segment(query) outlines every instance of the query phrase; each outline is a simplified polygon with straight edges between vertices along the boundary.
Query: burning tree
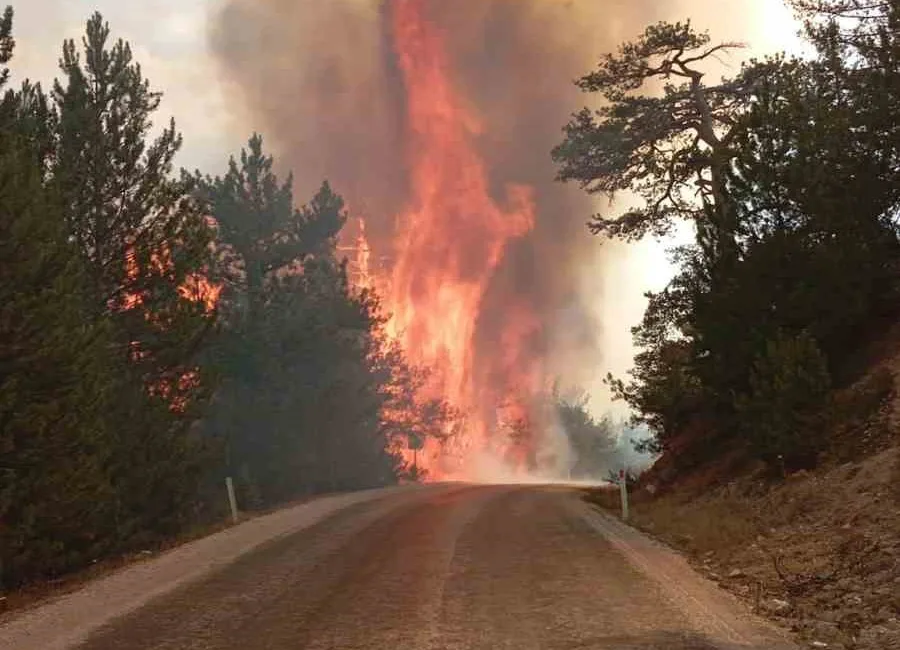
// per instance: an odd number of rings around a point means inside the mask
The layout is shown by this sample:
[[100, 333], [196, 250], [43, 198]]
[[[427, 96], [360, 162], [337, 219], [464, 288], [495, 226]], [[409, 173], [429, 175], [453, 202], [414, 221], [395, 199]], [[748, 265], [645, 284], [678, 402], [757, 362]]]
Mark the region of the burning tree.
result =
[[[446, 401], [468, 417], [464, 439], [457, 440], [461, 456], [490, 446], [494, 422], [483, 415], [511, 397], [509, 390], [530, 370], [524, 347], [532, 332], [530, 314], [505, 328], [502, 349], [477, 353], [479, 314], [489, 287], [509, 245], [534, 227], [534, 202], [530, 188], [518, 184], [505, 187], [506, 201], [494, 198], [485, 161], [476, 147], [480, 119], [456, 85], [445, 35], [428, 19], [428, 3], [418, 0], [394, 0], [389, 6], [394, 52], [405, 83], [409, 146], [406, 150], [410, 172], [410, 196], [398, 219], [397, 255], [385, 301], [391, 317], [387, 329], [400, 343], [414, 364], [431, 369], [429, 389], [433, 398]], [[436, 438], [425, 447], [435, 476], [451, 472], [452, 461], [441, 467]]]
[[[539, 153], [550, 149], [556, 137], [555, 118], [575, 94], [560, 74], [619, 30], [589, 27], [590, 3], [562, 3], [543, 0], [385, 0], [376, 14], [361, 2], [296, 3], [289, 0], [226, 0], [222, 5], [213, 44], [222, 69], [241, 89], [241, 102], [272, 131], [291, 167], [308, 179], [329, 178], [343, 189], [355, 216], [364, 211], [371, 257], [358, 256], [355, 277], [369, 276], [383, 301], [389, 332], [401, 341], [411, 363], [432, 368], [433, 391], [466, 413], [467, 425], [453, 442], [424, 452], [434, 475], [475, 471], [471, 458], [491, 448], [503, 458], [508, 440], [495, 412], [514, 396], [523, 411], [539, 400], [549, 366], [581, 363], [588, 372], [597, 353], [592, 302], [575, 284], [594, 251], [571, 214], [589, 210], [590, 200], [553, 183], [553, 161]], [[310, 63], [299, 68], [280, 65], [285, 56]], [[282, 101], [269, 101], [274, 87]], [[321, 84], [326, 79], [341, 79], [339, 84]]]
[[109, 427], [116, 437], [122, 454], [114, 459], [113, 479], [119, 491], [117, 506], [124, 529], [173, 531], [194, 498], [200, 453], [188, 431], [205, 399], [210, 382], [199, 362], [199, 351], [215, 320], [204, 304], [187, 298], [179, 288], [208, 269], [211, 237], [202, 204], [195, 199], [191, 181], [173, 177], [173, 161], [183, 142], [172, 121], [155, 139], [151, 138], [152, 119], [159, 106], [161, 94], [152, 90], [126, 42], [110, 40], [110, 29], [98, 13], [89, 18], [81, 49], [72, 40], [65, 42], [60, 63], [63, 78], [55, 82], [52, 96], [56, 109], [48, 118], [54, 131], [52, 185], [59, 194], [67, 229], [85, 267], [93, 317], [107, 320], [121, 364], [111, 375], [119, 382], [110, 388]]
[[401, 345], [380, 328], [377, 335], [379, 343], [371, 360], [375, 371], [381, 379], [381, 394], [383, 402], [381, 414], [381, 430], [388, 447], [404, 457], [405, 466], [401, 475], [412, 480], [419, 480], [431, 478], [428, 467], [433, 464], [434, 457], [428, 455], [441, 452], [446, 444], [456, 437], [463, 423], [462, 413], [440, 396], [436, 396], [428, 389], [434, 372], [426, 367], [411, 365]]

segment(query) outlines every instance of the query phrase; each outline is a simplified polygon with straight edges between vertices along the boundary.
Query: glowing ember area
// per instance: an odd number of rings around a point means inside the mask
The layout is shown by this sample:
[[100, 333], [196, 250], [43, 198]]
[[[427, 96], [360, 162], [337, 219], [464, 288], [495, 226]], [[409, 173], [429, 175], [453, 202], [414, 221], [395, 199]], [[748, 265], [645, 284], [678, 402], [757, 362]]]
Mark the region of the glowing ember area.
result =
[[466, 472], [474, 455], [488, 448], [520, 463], [524, 455], [509, 448], [513, 438], [500, 432], [502, 411], [509, 411], [517, 421], [524, 417], [524, 406], [512, 391], [529, 392], [540, 378], [534, 376], [534, 369], [517, 365], [519, 343], [538, 320], [524, 309], [509, 314], [509, 321], [489, 358], [475, 347], [476, 326], [487, 287], [510, 241], [527, 233], [533, 227], [534, 213], [531, 189], [523, 186], [508, 186], [506, 200], [498, 203], [491, 197], [485, 163], [473, 144], [481, 129], [479, 119], [455, 87], [450, 62], [441, 31], [428, 20], [423, 0], [394, 0], [390, 7], [395, 51], [406, 90], [407, 123], [406, 154], [410, 172], [410, 192], [407, 207], [398, 218], [393, 267], [386, 302], [393, 317], [388, 330], [401, 342], [411, 361], [434, 369], [431, 390], [467, 414], [465, 428], [449, 449], [439, 449], [432, 440], [418, 459], [433, 479]]
[[213, 283], [207, 278], [198, 274], [192, 274], [186, 278], [184, 283], [178, 287], [179, 295], [190, 301], [203, 304], [207, 312], [211, 312], [215, 310], [222, 290], [222, 287]]
[[[214, 311], [220, 296], [222, 287], [213, 283], [206, 277], [200, 274], [189, 274], [178, 288], [178, 292], [181, 297], [192, 302], [203, 304], [206, 312], [210, 313]], [[164, 249], [159, 253], [154, 253], [151, 257], [150, 273], [165, 277], [173, 266], [168, 249]], [[126, 279], [133, 284], [139, 277], [141, 270], [133, 249], [129, 248], [125, 257], [125, 263]], [[127, 291], [120, 297], [122, 310], [134, 309], [144, 304], [145, 297], [139, 292]], [[146, 316], [149, 320], [153, 316], [148, 312]]]
[[[186, 411], [190, 403], [190, 399], [199, 384], [199, 376], [195, 368], [170, 371], [169, 377], [157, 378], [155, 383], [148, 385], [147, 389], [150, 393], [167, 401], [172, 412], [182, 413]], [[206, 314], [212, 314], [216, 308], [222, 289], [201, 274], [189, 274], [177, 289], [180, 298], [202, 305]], [[165, 277], [173, 267], [169, 249], [163, 248], [161, 252], [151, 254], [149, 273]], [[120, 297], [120, 308], [124, 311], [142, 309], [145, 304], [145, 297], [140, 291], [126, 291]], [[141, 269], [133, 248], [129, 248], [125, 256], [125, 269], [127, 282], [134, 283], [140, 277]], [[138, 363], [146, 359], [150, 354], [138, 341], [130, 341], [129, 346], [129, 357], [132, 362]], [[159, 327], [164, 327], [158, 316], [147, 309], [143, 309], [143, 318]]]

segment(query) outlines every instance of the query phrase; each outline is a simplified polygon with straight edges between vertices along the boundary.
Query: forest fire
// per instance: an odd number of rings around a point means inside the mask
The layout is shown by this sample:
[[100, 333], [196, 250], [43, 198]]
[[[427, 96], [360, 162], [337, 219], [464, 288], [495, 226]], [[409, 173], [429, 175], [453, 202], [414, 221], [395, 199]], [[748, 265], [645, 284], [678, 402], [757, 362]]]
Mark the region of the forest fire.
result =
[[222, 286], [214, 283], [208, 278], [200, 274], [192, 274], [187, 277], [182, 285], [178, 287], [179, 295], [186, 299], [196, 303], [202, 303], [206, 311], [210, 313], [216, 309], [222, 290]]
[[[463, 454], [486, 444], [487, 429], [495, 424], [485, 419], [498, 400], [512, 398], [502, 392], [519, 381], [515, 364], [502, 363], [498, 385], [476, 386], [475, 330], [485, 291], [509, 241], [526, 233], [534, 224], [534, 208], [529, 187], [509, 186], [506, 205], [498, 205], [490, 196], [485, 164], [471, 142], [481, 129], [480, 121], [454, 86], [447, 54], [440, 32], [427, 20], [423, 0], [396, 0], [391, 7], [394, 47], [405, 84], [409, 131], [406, 152], [411, 172], [411, 190], [408, 205], [399, 218], [394, 267], [386, 300], [391, 317], [389, 332], [400, 340], [411, 361], [434, 370], [432, 390], [468, 415]], [[511, 314], [513, 326], [498, 343], [497, 354], [505, 360], [516, 354], [518, 324], [530, 321], [530, 314]], [[452, 468], [437, 463], [437, 449], [426, 446], [425, 464], [432, 476], [445, 474]]]
[[[288, 0], [223, 0], [210, 34], [211, 50], [241, 117], [266, 134], [284, 168], [295, 173], [297, 196], [311, 196], [325, 178], [347, 199], [352, 217], [366, 219], [360, 247], [352, 220], [341, 244], [357, 263], [353, 276], [358, 285], [375, 288], [393, 319], [389, 326], [413, 362], [433, 366], [432, 392], [452, 400], [468, 418], [454, 444], [420, 453], [434, 478], [452, 472], [475, 480], [512, 480], [508, 468], [534, 468], [543, 476], [567, 476], [568, 441], [558, 425], [540, 421], [548, 380], [559, 378], [567, 387], [602, 392], [602, 376], [629, 360], [630, 337], [623, 319], [632, 318], [639, 303], [623, 296], [640, 293], [644, 275], [621, 265], [637, 257], [588, 236], [584, 224], [589, 215], [606, 208], [575, 188], [557, 183], [550, 151], [560, 142], [560, 128], [586, 100], [572, 80], [594, 67], [601, 56], [657, 20], [682, 20], [689, 6], [708, 19], [710, 5], [699, 0], [607, 2], [582, 0], [330, 0], [321, 3]], [[734, 15], [755, 16], [759, 1], [737, 0]], [[726, 20], [721, 32], [741, 41], [747, 34]]]
[[[195, 303], [202, 304], [207, 313], [211, 313], [215, 310], [222, 291], [222, 286], [216, 284], [203, 274], [195, 273], [187, 276], [184, 281], [177, 289], [179, 295], [184, 299]], [[149, 268], [141, 270], [133, 248], [129, 247], [125, 255], [125, 269], [126, 277], [130, 283], [137, 282], [142, 272], [160, 276], [167, 276], [173, 266], [170, 253], [167, 248], [163, 247], [160, 252], [151, 255]], [[125, 310], [134, 309], [144, 304], [145, 298], [139, 290], [126, 290], [122, 295], [114, 298], [113, 303], [117, 298], [121, 303], [121, 308]], [[149, 311], [145, 317], [151, 318]]]
[[582, 19], [596, 3], [539, 0], [330, 0], [326, 3], [298, 3], [291, 0], [225, 0], [212, 40], [213, 52], [259, 128], [275, 143], [277, 159], [296, 175], [298, 196], [308, 196], [324, 177], [346, 198], [351, 217], [338, 250], [352, 259], [351, 278], [357, 286], [374, 288], [391, 319], [386, 328], [411, 363], [430, 372], [423, 400], [444, 399], [464, 420], [453, 424], [454, 436], [430, 438], [416, 460], [430, 478], [511, 479], [525, 469], [548, 475], [566, 471], [546, 462], [567, 442], [542, 418], [550, 382], [558, 375], [575, 384], [596, 378], [599, 361], [597, 281], [583, 281], [587, 259], [596, 270], [597, 249], [582, 224], [592, 208], [588, 196], [554, 182], [555, 171], [549, 153], [580, 94], [570, 80], [595, 61], [593, 31]]

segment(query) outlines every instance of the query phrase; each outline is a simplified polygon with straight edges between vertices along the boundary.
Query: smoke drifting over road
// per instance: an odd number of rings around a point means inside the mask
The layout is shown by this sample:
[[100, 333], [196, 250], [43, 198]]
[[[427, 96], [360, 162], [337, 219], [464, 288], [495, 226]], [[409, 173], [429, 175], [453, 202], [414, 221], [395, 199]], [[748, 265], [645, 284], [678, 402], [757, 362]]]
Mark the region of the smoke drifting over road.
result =
[[[236, 111], [245, 111], [248, 123], [263, 132], [281, 167], [295, 172], [297, 196], [306, 197], [326, 178], [347, 198], [352, 214], [364, 217], [375, 272], [389, 278], [392, 288], [385, 290], [388, 306], [403, 317], [398, 330], [414, 360], [446, 366], [438, 389], [477, 414], [475, 447], [491, 447], [500, 423], [491, 419], [496, 402], [515, 403], [514, 417], [529, 411], [528, 398], [557, 374], [577, 383], [595, 375], [603, 360], [596, 296], [586, 296], [583, 268], [604, 269], [597, 261], [599, 242], [587, 234], [584, 223], [594, 208], [589, 198], [575, 188], [558, 185], [549, 154], [571, 112], [585, 102], [571, 81], [591, 69], [600, 55], [640, 32], [647, 24], [673, 15], [672, 3], [648, 0], [225, 0], [217, 16], [210, 40], [222, 72], [235, 92]], [[439, 300], [434, 296], [443, 286], [450, 295]]]

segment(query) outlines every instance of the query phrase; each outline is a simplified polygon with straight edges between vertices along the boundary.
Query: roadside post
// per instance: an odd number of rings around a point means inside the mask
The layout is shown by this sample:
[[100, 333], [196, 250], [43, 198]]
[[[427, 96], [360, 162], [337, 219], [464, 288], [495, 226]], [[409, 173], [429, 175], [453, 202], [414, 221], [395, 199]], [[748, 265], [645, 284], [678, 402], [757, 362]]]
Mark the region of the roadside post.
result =
[[619, 474], [619, 480], [621, 500], [622, 517], [623, 521], [627, 521], [629, 516], [627, 485], [627, 474], [625, 469], [620, 469]]
[[225, 480], [232, 518], [234, 524], [238, 524], [238, 511], [234, 487], [232, 477], [228, 476]]

